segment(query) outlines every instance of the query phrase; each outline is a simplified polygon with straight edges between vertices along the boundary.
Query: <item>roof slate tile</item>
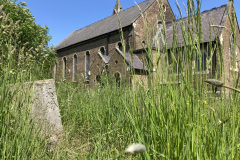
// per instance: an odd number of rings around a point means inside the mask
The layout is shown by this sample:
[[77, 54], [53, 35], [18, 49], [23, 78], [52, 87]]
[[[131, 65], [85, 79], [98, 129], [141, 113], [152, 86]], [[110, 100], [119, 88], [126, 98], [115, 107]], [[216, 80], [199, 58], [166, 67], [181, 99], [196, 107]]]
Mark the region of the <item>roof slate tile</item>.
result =
[[[212, 41], [210, 40], [215, 41], [217, 37], [221, 35], [223, 28], [222, 26], [224, 25], [226, 20], [228, 16], [227, 11], [227, 5], [223, 5], [223, 6], [206, 11], [202, 12], [201, 14], [202, 32], [203, 36], [203, 40], [201, 43]], [[177, 35], [177, 46], [180, 47], [185, 46], [182, 31], [181, 25], [182, 23], [184, 27], [187, 34], [188, 26], [188, 17], [185, 18], [181, 19], [180, 19], [175, 22], [167, 23], [166, 26], [166, 36], [167, 48], [169, 49], [173, 47], [173, 39], [174, 31]], [[155, 36], [154, 41], [155, 47], [158, 47], [163, 48], [164, 45], [163, 40], [163, 34], [160, 34], [162, 31], [159, 30], [158, 34]], [[192, 35], [196, 37], [197, 36], [195, 35], [199, 33], [194, 33], [191, 31]], [[195, 20], [193, 24], [195, 25]]]

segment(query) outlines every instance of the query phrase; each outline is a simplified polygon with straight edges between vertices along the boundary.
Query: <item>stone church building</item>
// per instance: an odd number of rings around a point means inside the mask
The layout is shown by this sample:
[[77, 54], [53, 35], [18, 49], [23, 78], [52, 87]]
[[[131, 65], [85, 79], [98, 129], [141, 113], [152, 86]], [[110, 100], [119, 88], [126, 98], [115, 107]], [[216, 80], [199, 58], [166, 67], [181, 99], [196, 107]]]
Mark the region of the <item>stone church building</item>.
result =
[[[58, 58], [55, 69], [55, 78], [58, 80], [65, 80], [75, 82], [79, 81], [84, 82], [91, 87], [101, 81], [102, 76], [106, 73], [110, 76], [116, 79], [116, 82], [121, 83], [135, 84], [140, 83], [146, 86], [148, 85], [148, 70], [146, 64], [149, 60], [145, 51], [147, 37], [142, 14], [147, 16], [147, 20], [150, 30], [156, 25], [161, 25], [162, 20], [159, 12], [164, 13], [166, 26], [167, 42], [170, 50], [173, 44], [173, 23], [179, 24], [179, 20], [176, 19], [170, 6], [168, 0], [162, 0], [161, 3], [156, 0], [147, 0], [137, 5], [124, 10], [122, 8], [120, 0], [117, 0], [112, 15], [104, 19], [78, 30], [76, 30], [55, 47]], [[214, 41], [224, 46], [224, 50], [221, 56], [226, 60], [224, 66], [227, 74], [230, 69], [236, 71], [238, 74], [238, 60], [240, 60], [239, 50], [240, 44], [239, 26], [236, 24], [237, 31], [234, 37], [231, 30], [228, 14], [232, 9], [232, 2], [230, 0], [228, 4], [202, 13], [202, 22], [204, 37], [204, 41], [201, 45], [205, 45], [210, 41]], [[214, 26], [218, 26], [218, 36], [211, 39], [209, 37], [209, 32]], [[157, 58], [153, 50], [153, 64], [156, 68], [153, 69], [153, 73], [157, 71], [156, 62]], [[236, 41], [236, 48], [232, 52], [231, 47], [234, 38]], [[179, 44], [183, 44], [182, 34], [178, 33]], [[216, 68], [219, 66], [215, 65], [211, 67]], [[208, 26], [211, 20], [212, 26]], [[205, 67], [206, 71], [211, 68]], [[160, 46], [154, 46], [155, 49]], [[230, 74], [225, 76], [231, 77]], [[216, 52], [215, 54], [221, 54]]]

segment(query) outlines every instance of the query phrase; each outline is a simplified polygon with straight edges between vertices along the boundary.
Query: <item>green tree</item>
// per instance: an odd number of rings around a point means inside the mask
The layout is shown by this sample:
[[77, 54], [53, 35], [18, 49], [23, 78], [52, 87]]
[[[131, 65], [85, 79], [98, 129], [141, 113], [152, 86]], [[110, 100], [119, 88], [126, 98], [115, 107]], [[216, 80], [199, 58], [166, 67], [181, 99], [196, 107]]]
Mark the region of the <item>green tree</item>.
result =
[[[36, 23], [33, 15], [32, 15], [25, 2], [19, 2], [18, 4], [16, 0], [1, 0], [0, 3], [1, 8], [0, 9], [0, 67], [2, 72], [5, 66], [11, 61], [11, 65], [15, 70], [31, 68], [33, 72], [38, 72], [38, 79], [50, 78], [51, 69], [55, 65], [56, 55], [53, 47], [49, 47], [48, 43], [51, 37], [48, 34], [48, 26], [42, 27]], [[35, 66], [28, 67], [33, 64]]]
[[40, 46], [38, 45], [42, 45], [46, 46], [51, 37], [48, 34], [48, 26], [42, 27], [40, 25], [36, 24], [34, 16], [33, 16], [28, 8], [26, 8], [27, 4], [25, 2], [21, 2], [17, 4], [16, 0], [0, 0], [0, 5], [3, 5], [3, 11], [8, 15], [8, 19], [13, 21], [13, 23], [19, 21], [19, 25], [20, 29], [19, 28], [19, 33], [23, 33], [19, 35], [19, 44], [22, 45], [27, 43], [26, 48], [30, 49], [31, 47], [36, 48]]

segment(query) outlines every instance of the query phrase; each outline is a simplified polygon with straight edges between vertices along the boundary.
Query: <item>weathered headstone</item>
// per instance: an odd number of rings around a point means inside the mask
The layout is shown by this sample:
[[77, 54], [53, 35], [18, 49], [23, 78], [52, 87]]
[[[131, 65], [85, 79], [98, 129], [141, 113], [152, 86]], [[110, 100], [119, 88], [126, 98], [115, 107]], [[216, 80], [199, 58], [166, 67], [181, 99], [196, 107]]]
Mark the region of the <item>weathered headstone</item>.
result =
[[33, 84], [33, 103], [31, 111], [31, 115], [34, 122], [42, 128], [42, 133], [54, 139], [58, 135], [63, 131], [63, 128], [60, 115], [60, 111], [57, 99], [56, 91], [55, 86], [55, 81], [52, 79], [48, 80], [36, 81]]

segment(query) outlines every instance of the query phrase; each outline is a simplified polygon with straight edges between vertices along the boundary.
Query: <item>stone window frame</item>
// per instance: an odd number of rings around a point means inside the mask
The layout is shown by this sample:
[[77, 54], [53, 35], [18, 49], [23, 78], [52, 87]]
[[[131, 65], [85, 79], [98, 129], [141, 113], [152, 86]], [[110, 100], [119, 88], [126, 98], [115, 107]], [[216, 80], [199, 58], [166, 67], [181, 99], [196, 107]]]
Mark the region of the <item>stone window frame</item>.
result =
[[67, 58], [65, 55], [62, 59], [63, 65], [63, 79], [66, 79], [67, 73]]
[[165, 13], [167, 9], [166, 10], [166, 5], [164, 4], [162, 4], [162, 8], [164, 9], [163, 12]]
[[[234, 46], [235, 48], [234, 59], [232, 59], [232, 53], [233, 55], [232, 48], [232, 39], [233, 37], [233, 40], [236, 39], [235, 38], [233, 34], [234, 33], [232, 33], [229, 39], [229, 54], [230, 68], [231, 72], [233, 70], [237, 72], [239, 71], [239, 70], [237, 66], [238, 66], [238, 63], [236, 59], [238, 54], [237, 49], [236, 41], [235, 44], [234, 44], [233, 45], [236, 45]], [[235, 66], [232, 66], [233, 62], [235, 63]], [[233, 41], [233, 44], [234, 43], [234, 41]]]
[[[91, 54], [89, 50], [88, 49], [85, 53], [85, 71], [86, 81], [89, 81], [89, 78], [90, 74], [86, 72], [90, 72], [90, 66], [91, 58]], [[87, 71], [87, 53], [89, 53], [89, 71]]]
[[[99, 51], [102, 55], [107, 55], [106, 50], [107, 49], [103, 46], [101, 46], [99, 50]], [[104, 54], [102, 53], [101, 49], [104, 49]]]
[[[78, 61], [78, 56], [79, 55], [75, 54], [73, 56], [73, 75], [72, 79], [73, 77], [73, 82], [76, 82], [77, 80], [77, 76], [75, 80], [75, 72], [76, 72], [77, 75], [77, 70], [75, 71], [75, 57], [76, 55]], [[76, 65], [77, 67], [77, 64]]]
[[[116, 43], [116, 47], [120, 49], [119, 50], [123, 52], [123, 45], [121, 41], [119, 41]], [[118, 44], [121, 44], [122, 48], [122, 49], [118, 46], [121, 46]]]

